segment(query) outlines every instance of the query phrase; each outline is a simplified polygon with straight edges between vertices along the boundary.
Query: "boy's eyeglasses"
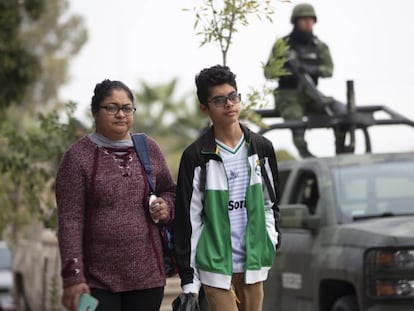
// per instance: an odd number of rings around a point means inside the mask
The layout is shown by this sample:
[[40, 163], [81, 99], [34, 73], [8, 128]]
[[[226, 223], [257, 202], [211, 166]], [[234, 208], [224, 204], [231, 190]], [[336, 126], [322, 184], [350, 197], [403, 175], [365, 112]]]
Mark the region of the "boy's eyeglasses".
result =
[[232, 93], [228, 96], [217, 96], [208, 101], [209, 103], [213, 103], [217, 108], [221, 108], [225, 106], [226, 105], [228, 100], [234, 104], [240, 103], [241, 99], [241, 94], [236, 93]]
[[126, 115], [130, 115], [134, 113], [136, 110], [136, 108], [130, 105], [122, 106], [121, 106], [114, 104], [109, 104], [105, 106], [100, 106], [100, 108], [106, 109], [107, 113], [111, 115], [113, 115], [118, 114], [120, 110]]

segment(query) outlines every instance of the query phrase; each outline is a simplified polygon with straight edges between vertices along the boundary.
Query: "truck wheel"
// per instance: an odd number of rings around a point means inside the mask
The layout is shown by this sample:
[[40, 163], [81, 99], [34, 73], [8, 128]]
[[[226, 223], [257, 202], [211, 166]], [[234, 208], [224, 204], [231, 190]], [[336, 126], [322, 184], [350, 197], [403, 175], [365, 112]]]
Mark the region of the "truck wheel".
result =
[[358, 307], [357, 303], [356, 298], [355, 296], [344, 296], [337, 299], [332, 308], [331, 311], [358, 311]]

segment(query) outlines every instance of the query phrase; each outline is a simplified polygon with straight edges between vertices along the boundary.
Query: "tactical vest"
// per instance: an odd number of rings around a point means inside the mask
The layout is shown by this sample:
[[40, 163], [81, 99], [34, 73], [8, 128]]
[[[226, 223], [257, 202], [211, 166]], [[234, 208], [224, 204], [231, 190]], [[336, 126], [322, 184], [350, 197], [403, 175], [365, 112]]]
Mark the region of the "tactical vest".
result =
[[[317, 66], [321, 65], [320, 50], [320, 43], [319, 39], [315, 36], [305, 44], [292, 40], [291, 35], [287, 36], [288, 42], [290, 49], [295, 51], [297, 55], [298, 59], [301, 64], [312, 66]], [[286, 76], [282, 76], [279, 80], [279, 88], [284, 89], [295, 89], [298, 84], [298, 79], [294, 74]], [[318, 82], [318, 76], [310, 74], [316, 86]], [[289, 66], [286, 62], [286, 69], [289, 70]]]

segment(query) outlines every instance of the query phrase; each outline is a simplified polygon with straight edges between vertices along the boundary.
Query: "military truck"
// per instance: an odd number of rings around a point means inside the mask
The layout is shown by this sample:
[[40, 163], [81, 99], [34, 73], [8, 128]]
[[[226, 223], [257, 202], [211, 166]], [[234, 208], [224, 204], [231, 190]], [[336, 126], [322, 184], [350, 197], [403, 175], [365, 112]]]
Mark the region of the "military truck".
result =
[[[279, 163], [281, 197], [279, 201], [281, 220], [282, 244], [278, 251], [268, 279], [265, 283], [265, 296], [263, 311], [405, 311], [414, 310], [414, 152], [408, 153], [372, 154], [370, 137], [368, 129], [372, 126], [385, 125], [407, 125], [414, 128], [414, 122], [385, 106], [360, 106], [356, 108], [352, 81], [347, 81], [347, 101], [346, 105], [326, 96], [318, 91], [310, 78], [297, 70], [301, 86], [313, 99], [326, 107], [326, 115], [310, 115], [300, 120], [293, 120], [272, 123], [260, 130], [262, 134], [272, 130], [299, 128], [309, 129], [314, 128], [343, 129], [348, 139], [343, 139], [342, 153], [332, 157], [307, 158]], [[365, 143], [365, 154], [355, 154], [355, 133], [361, 129]], [[272, 119], [280, 117], [277, 109], [257, 110], [264, 119]], [[377, 112], [381, 112], [383, 116], [379, 118]]]
[[274, 264], [265, 286], [264, 311], [276, 310], [281, 311], [357, 311], [414, 310], [414, 152], [403, 154], [346, 154], [328, 158], [309, 158], [298, 161], [281, 162], [279, 169], [282, 194], [280, 202], [282, 240], [282, 245], [277, 253]]

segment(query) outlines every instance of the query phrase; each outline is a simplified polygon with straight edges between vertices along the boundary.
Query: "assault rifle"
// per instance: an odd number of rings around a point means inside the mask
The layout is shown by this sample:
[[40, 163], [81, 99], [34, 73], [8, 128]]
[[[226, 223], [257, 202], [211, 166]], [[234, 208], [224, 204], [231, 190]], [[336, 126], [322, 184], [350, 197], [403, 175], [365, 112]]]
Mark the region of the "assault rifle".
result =
[[330, 97], [325, 96], [323, 93], [318, 90], [316, 85], [310, 74], [307, 72], [306, 68], [302, 65], [297, 56], [295, 51], [290, 51], [289, 56], [287, 61], [289, 68], [291, 72], [298, 80], [298, 87], [297, 85], [298, 92], [302, 92], [307, 94], [314, 102], [319, 104], [325, 111], [328, 116], [332, 116], [346, 113], [346, 105]]

